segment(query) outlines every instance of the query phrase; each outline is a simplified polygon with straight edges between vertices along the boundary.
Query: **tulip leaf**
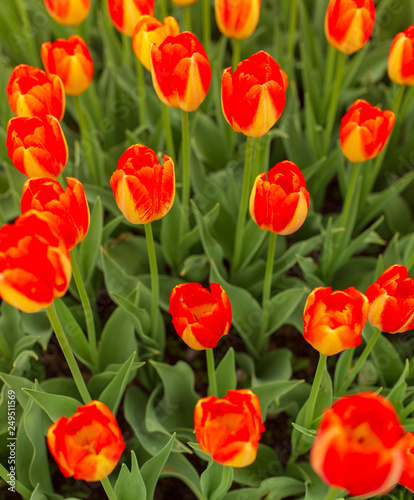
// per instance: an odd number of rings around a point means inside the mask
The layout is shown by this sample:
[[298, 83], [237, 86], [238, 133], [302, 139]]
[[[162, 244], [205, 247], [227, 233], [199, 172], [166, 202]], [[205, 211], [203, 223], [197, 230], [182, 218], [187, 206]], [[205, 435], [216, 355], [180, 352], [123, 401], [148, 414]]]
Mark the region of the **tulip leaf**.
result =
[[259, 486], [263, 480], [280, 474], [283, 468], [275, 450], [269, 446], [259, 443], [257, 455], [255, 461], [250, 465], [246, 467], [234, 469], [234, 480], [239, 484], [255, 487]]
[[227, 394], [228, 390], [232, 390], [236, 389], [237, 385], [236, 373], [235, 366], [235, 360], [234, 349], [231, 347], [226, 354], [217, 367], [216, 370], [217, 390], [218, 392], [216, 395], [217, 397], [222, 398]]
[[23, 409], [24, 409], [29, 401], [29, 399], [22, 389], [29, 389], [33, 387], [33, 382], [26, 378], [10, 374], [0, 373], [0, 379], [4, 381], [9, 390], [14, 391], [16, 398]]
[[20, 320], [21, 316], [18, 310], [14, 307], [3, 301], [0, 308], [1, 312], [0, 321], [0, 355], [4, 356], [11, 360], [13, 347], [17, 340], [21, 337], [23, 333], [20, 327]]
[[136, 456], [133, 450], [131, 450], [131, 471], [129, 471], [127, 466], [123, 463], [114, 488], [117, 498], [124, 500], [132, 500], [141, 499], [143, 500], [147, 498], [147, 492], [145, 484], [140, 472]]
[[303, 382], [302, 380], [291, 380], [289, 381], [276, 381], [256, 386], [252, 388], [253, 391], [257, 396], [259, 398], [263, 421], [265, 421], [267, 413], [268, 408], [271, 403], [279, 398]]
[[202, 494], [201, 490], [200, 479], [196, 469], [182, 453], [171, 453], [159, 477], [174, 477], [179, 479], [187, 485], [196, 496], [200, 500], [202, 499]]
[[242, 244], [241, 259], [241, 264], [238, 270], [240, 274], [240, 272], [248, 266], [259, 250], [262, 246], [268, 234], [268, 231], [262, 230], [253, 220], [249, 220], [245, 226], [243, 232]]
[[31, 350], [38, 341], [40, 337], [30, 335], [26, 335], [26, 336], [19, 338], [15, 344], [13, 350], [13, 356], [12, 354], [13, 359], [18, 358], [19, 354], [25, 351]]
[[99, 197], [104, 208], [109, 211], [116, 217], [120, 215], [120, 211], [115, 201], [113, 194], [109, 189], [105, 189], [99, 186], [91, 184], [84, 184], [84, 188], [85, 192], [88, 202], [93, 203]]
[[180, 241], [177, 237], [180, 230], [180, 223], [182, 215], [181, 203], [177, 196], [176, 196], [173, 204], [169, 211], [161, 220], [161, 227], [160, 238], [163, 257], [170, 267], [175, 268], [178, 266], [180, 259]]
[[40, 491], [40, 487], [39, 483], [38, 483], [32, 493], [29, 500], [48, 500], [46, 496]]
[[340, 397], [339, 389], [344, 381], [346, 376], [350, 370], [353, 359], [354, 353], [354, 349], [346, 349], [340, 354], [338, 358], [335, 366], [334, 381], [335, 395]]
[[29, 395], [30, 398], [34, 400], [37, 405], [47, 414], [50, 419], [54, 422], [62, 416], [69, 417], [76, 413], [78, 409], [82, 404], [80, 401], [69, 397], [56, 394], [49, 394], [40, 390], [24, 389], [22, 391]]
[[44, 310], [36, 313], [23, 313], [21, 316], [22, 320], [21, 325], [21, 329], [25, 332], [39, 337], [39, 342], [44, 350], [47, 350], [48, 345], [51, 337], [53, 333], [53, 330], [49, 321], [47, 315]]
[[71, 251], [79, 252], [80, 259], [79, 260], [81, 274], [85, 282], [89, 280], [94, 269], [99, 255], [99, 250], [102, 238], [103, 214], [101, 199], [98, 195], [96, 199], [90, 218], [90, 224], [87, 235], [79, 245], [77, 249], [76, 247]]
[[233, 468], [229, 466], [224, 466], [211, 459], [206, 470], [201, 475], [200, 482], [204, 500], [221, 500], [229, 489], [233, 481]]
[[393, 405], [397, 412], [401, 410], [403, 406], [403, 401], [406, 395], [407, 385], [406, 379], [409, 374], [410, 366], [409, 360], [406, 358], [404, 369], [401, 374], [399, 378], [387, 396], [387, 398]]
[[309, 290], [304, 287], [302, 288], [291, 288], [278, 293], [271, 298], [270, 303], [267, 307], [269, 318], [268, 322], [270, 327], [266, 333], [267, 337], [279, 329], [282, 325], [290, 323], [289, 319], [303, 299], [305, 294]]
[[[208, 163], [210, 167], [215, 169], [224, 168], [230, 158], [225, 139], [217, 127], [217, 124], [209, 117], [205, 114], [198, 112], [192, 125], [192, 138], [193, 145], [196, 149], [202, 161]], [[213, 143], [215, 147], [211, 147]]]

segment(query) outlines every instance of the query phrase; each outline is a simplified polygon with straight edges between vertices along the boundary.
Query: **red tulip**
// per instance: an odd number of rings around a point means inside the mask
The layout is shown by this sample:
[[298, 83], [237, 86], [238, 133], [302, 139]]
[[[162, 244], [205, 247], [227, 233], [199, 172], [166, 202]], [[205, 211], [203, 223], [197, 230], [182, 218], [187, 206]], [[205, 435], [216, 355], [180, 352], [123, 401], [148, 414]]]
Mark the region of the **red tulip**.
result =
[[152, 16], [154, 12], [154, 0], [107, 0], [109, 14], [112, 22], [117, 29], [126, 35], [132, 36], [133, 30], [141, 15], [148, 15]]
[[410, 86], [414, 85], [414, 23], [403, 32], [397, 34], [392, 42], [388, 57], [388, 75], [391, 80], [401, 85], [406, 85]]
[[89, 13], [91, 5], [89, 0], [43, 0], [46, 8], [52, 18], [59, 24], [73, 26], [78, 25], [84, 21]]
[[215, 0], [215, 16], [218, 27], [222, 34], [230, 38], [241, 40], [250, 37], [256, 28], [258, 23], [260, 14], [261, 0]]
[[398, 482], [400, 485], [404, 486], [409, 490], [414, 493], [414, 437], [413, 433], [409, 432], [405, 435], [404, 440], [405, 444], [404, 448], [405, 454], [405, 458], [403, 472]]

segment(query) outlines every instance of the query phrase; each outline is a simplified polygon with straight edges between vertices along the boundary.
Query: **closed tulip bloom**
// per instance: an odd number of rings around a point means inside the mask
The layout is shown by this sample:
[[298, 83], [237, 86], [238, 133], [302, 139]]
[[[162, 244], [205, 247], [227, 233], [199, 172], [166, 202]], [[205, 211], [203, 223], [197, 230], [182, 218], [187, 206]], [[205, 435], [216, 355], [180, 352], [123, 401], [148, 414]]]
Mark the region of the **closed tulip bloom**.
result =
[[92, 58], [85, 41], [80, 36], [74, 35], [65, 40], [60, 38], [53, 42], [49, 42], [43, 43], [41, 49], [41, 56], [44, 67], [49, 75], [54, 74], [58, 75], [62, 80], [66, 94], [76, 96], [82, 93], [88, 88], [92, 81], [94, 70]]
[[244, 389], [240, 390], [229, 390], [226, 396], [221, 399], [211, 396], [200, 399], [195, 407], [194, 422], [196, 437], [202, 451], [210, 454], [215, 461], [223, 465], [237, 467], [245, 467], [255, 462], [259, 441], [265, 428], [262, 422], [260, 404], [256, 395], [251, 390]]
[[87, 481], [100, 481], [111, 473], [120, 459], [125, 446], [121, 431], [114, 415], [106, 405], [98, 401], [94, 400], [83, 406], [79, 406], [77, 412], [68, 418], [63, 416], [56, 421], [48, 430], [47, 441], [49, 449], [64, 476]]
[[366, 295], [370, 303], [368, 319], [371, 324], [382, 331], [389, 333], [395, 333], [406, 332], [414, 327], [414, 279], [409, 278], [407, 268], [401, 265], [393, 265], [383, 272], [374, 284], [370, 285], [366, 291]]
[[45, 120], [35, 117], [19, 117], [13, 118], [8, 122], [6, 143], [7, 147], [7, 153], [16, 168], [22, 173], [28, 177], [41, 177], [56, 178], [63, 171], [68, 159], [68, 150], [66, 140], [58, 120], [51, 115], [47, 115]]
[[152, 43], [154, 43], [158, 46], [164, 41], [167, 36], [175, 36], [179, 34], [179, 27], [177, 21], [171, 16], [164, 18], [164, 24], [156, 18], [149, 15], [142, 15], [139, 19], [133, 31], [132, 36], [133, 37], [132, 44], [135, 55], [147, 70], [151, 71], [151, 61], [150, 48]]
[[390, 79], [394, 82], [403, 85], [414, 86], [414, 24], [407, 28], [404, 32], [398, 33], [393, 40], [388, 57], [388, 74]]
[[287, 77], [278, 64], [268, 53], [261, 51], [238, 63], [235, 71], [231, 74], [231, 67], [224, 69], [223, 74], [221, 92], [222, 107], [225, 118], [235, 131], [253, 137], [260, 137], [267, 133], [280, 117], [285, 106], [286, 98], [285, 93], [288, 86]]
[[361, 49], [368, 41], [372, 33], [375, 21], [375, 5], [373, 0], [330, 0], [325, 17], [325, 32], [328, 42], [336, 49], [346, 54], [351, 54]]
[[377, 157], [384, 147], [389, 137], [395, 121], [395, 116], [393, 112], [388, 110], [384, 111], [377, 107], [373, 106], [363, 99], [360, 99], [355, 101], [346, 114], [342, 117], [340, 128], [340, 144], [343, 154], [352, 162], [359, 162], [368, 160]]
[[268, 173], [263, 172], [257, 176], [251, 193], [249, 208], [251, 216], [261, 229], [270, 231], [277, 234], [287, 235], [291, 234], [300, 228], [304, 222], [308, 213], [309, 201], [309, 193], [306, 188], [306, 183], [302, 173], [294, 163], [289, 161], [282, 161], [272, 167]]
[[303, 315], [304, 325], [303, 336], [320, 353], [327, 356], [334, 355], [344, 350], [358, 346], [362, 340], [362, 330], [367, 320], [369, 308], [369, 302], [366, 296], [353, 287], [349, 287], [343, 291], [338, 290], [333, 292], [331, 287], [317, 287], [309, 295], [306, 302]]
[[55, 298], [62, 297], [66, 292], [69, 286], [71, 275], [71, 268], [70, 259], [65, 245], [57, 235], [53, 218], [50, 214], [30, 211], [16, 219], [15, 224], [6, 224], [0, 228], [0, 297], [5, 301], [20, 310], [28, 313], [35, 312], [50, 306]]
[[111, 20], [116, 29], [128, 36], [132, 36], [134, 28], [138, 21], [141, 15], [148, 15], [152, 16], [154, 12], [154, 0], [107, 0], [108, 9]]
[[152, 78], [154, 88], [159, 98], [164, 104], [190, 112], [198, 108], [206, 96], [211, 80], [211, 67], [204, 48], [195, 36], [189, 32], [184, 32], [176, 36], [168, 36], [158, 47], [155, 43], [151, 46]]
[[91, 8], [90, 0], [43, 0], [46, 8], [51, 17], [58, 23], [64, 25], [75, 26], [81, 24], [86, 18]]
[[127, 220], [134, 224], [145, 224], [161, 218], [168, 212], [174, 202], [175, 192], [175, 183], [174, 164], [172, 159], [164, 154], [163, 158], [164, 164], [160, 164], [154, 151], [145, 146], [138, 144], [128, 148], [119, 159], [117, 169], [111, 177], [110, 182], [117, 205]]
[[21, 200], [21, 210], [22, 214], [30, 210], [44, 211], [52, 214], [56, 225], [59, 229], [60, 236], [69, 250], [82, 241], [88, 232], [90, 217], [89, 209], [84, 189], [80, 181], [75, 178], [67, 177], [67, 187], [65, 191], [58, 181], [46, 178], [35, 178], [27, 180], [23, 187], [23, 194]]
[[232, 315], [231, 306], [227, 295], [220, 285], [216, 283], [211, 283], [209, 291], [197, 283], [184, 283], [176, 286], [171, 292], [168, 312], [172, 315], [172, 322], [178, 334], [187, 345], [193, 349], [200, 350], [209, 349], [215, 347], [222, 336], [228, 334], [231, 325]]
[[404, 486], [409, 490], [414, 493], [414, 437], [413, 433], [409, 432], [405, 435], [404, 440], [405, 444], [404, 449], [405, 453], [404, 458], [405, 458], [403, 472], [398, 482], [400, 485]]
[[45, 119], [48, 114], [52, 115], [60, 121], [63, 117], [65, 110], [65, 93], [62, 81], [57, 75], [52, 75], [48, 76], [45, 71], [26, 64], [22, 64], [14, 68], [7, 85], [6, 90], [10, 107], [17, 116], [31, 117], [36, 116], [40, 118]]
[[333, 487], [346, 489], [351, 497], [357, 496], [370, 497], [384, 494], [392, 489], [400, 478], [404, 464], [404, 432], [395, 409], [386, 398], [371, 392], [366, 392], [341, 398], [333, 404], [332, 408], [324, 411], [310, 455], [311, 466], [318, 475], [328, 484]]
[[218, 27], [222, 34], [229, 38], [238, 39], [245, 39], [251, 36], [255, 29], [259, 21], [261, 2], [260, 0], [215, 0], [215, 16]]

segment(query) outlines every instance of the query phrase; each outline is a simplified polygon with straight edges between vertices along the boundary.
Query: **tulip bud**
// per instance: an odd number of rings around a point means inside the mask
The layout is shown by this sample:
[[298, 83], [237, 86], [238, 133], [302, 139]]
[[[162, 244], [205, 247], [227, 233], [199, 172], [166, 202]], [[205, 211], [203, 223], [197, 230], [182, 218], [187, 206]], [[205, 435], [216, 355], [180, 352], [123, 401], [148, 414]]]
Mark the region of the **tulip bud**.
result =
[[414, 24], [407, 28], [404, 32], [398, 33], [393, 40], [388, 57], [388, 74], [390, 79], [394, 82], [403, 85], [414, 86]]
[[58, 23], [64, 25], [74, 26], [78, 25], [84, 21], [89, 13], [91, 5], [89, 0], [43, 0], [46, 8], [51, 17]]
[[117, 30], [128, 36], [132, 36], [134, 28], [142, 15], [148, 15], [152, 16], [154, 12], [154, 0], [107, 0], [108, 9], [111, 20]]
[[230, 38], [241, 40], [250, 37], [256, 28], [259, 20], [261, 3], [261, 0], [215, 0], [215, 16], [218, 27], [221, 33]]

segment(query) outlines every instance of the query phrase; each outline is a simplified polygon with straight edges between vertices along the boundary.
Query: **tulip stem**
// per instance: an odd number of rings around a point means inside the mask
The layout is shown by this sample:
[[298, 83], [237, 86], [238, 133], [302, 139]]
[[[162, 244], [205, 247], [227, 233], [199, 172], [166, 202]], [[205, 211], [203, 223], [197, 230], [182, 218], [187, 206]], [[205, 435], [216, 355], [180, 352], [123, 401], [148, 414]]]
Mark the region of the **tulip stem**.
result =
[[189, 119], [188, 112], [181, 110], [182, 128], [182, 154], [183, 176], [182, 201], [183, 215], [181, 219], [181, 232], [180, 236], [182, 236], [184, 232], [184, 228], [188, 227], [189, 206], [190, 192], [190, 154], [189, 131]]
[[291, 61], [294, 49], [295, 34], [296, 30], [297, 16], [297, 0], [292, 0], [291, 7], [290, 15], [289, 30], [289, 39], [288, 43], [287, 58], [289, 64]]
[[326, 366], [327, 356], [320, 353], [320, 356], [314, 379], [312, 385], [306, 409], [304, 427], [310, 429], [313, 421], [316, 402], [322, 379]]
[[345, 228], [345, 229], [342, 235], [340, 248], [343, 248], [348, 242], [352, 234], [357, 214], [356, 212], [353, 220], [350, 220], [350, 213], [352, 206], [358, 207], [359, 201], [359, 197], [356, 188], [357, 181], [360, 169], [360, 163], [358, 162], [353, 164], [351, 177], [347, 191], [345, 200], [344, 207], [342, 214], [340, 218], [340, 226]]
[[381, 333], [381, 329], [376, 329], [369, 341], [366, 345], [363, 351], [349, 374], [345, 378], [343, 383], [339, 389], [339, 393], [342, 394], [347, 390], [349, 386], [353, 381], [356, 376], [359, 372], [368, 357], [379, 337]]
[[[14, 484], [14, 489], [19, 493], [25, 498], [30, 498], [32, 494], [33, 493], [29, 490], [21, 483], [16, 479], [13, 480]], [[10, 484], [9, 473], [1, 463], [0, 466], [0, 476], [4, 481], [6, 484]]]
[[93, 364], [96, 366], [98, 357], [97, 353], [96, 336], [93, 313], [86, 289], [79, 268], [76, 252], [76, 247], [70, 251], [73, 276], [77, 287], [84, 312], [85, 316], [90, 351]]
[[265, 273], [263, 290], [262, 301], [263, 319], [259, 344], [259, 352], [261, 351], [265, 333], [268, 327], [270, 311], [270, 300], [271, 288], [273, 273], [273, 267], [276, 243], [277, 234], [272, 232], [271, 231], [270, 236], [266, 268]]
[[191, 14], [190, 5], [188, 5], [184, 7], [185, 21], [185, 25], [186, 31], [192, 31]]
[[342, 492], [343, 490], [336, 488], [331, 487], [328, 492], [324, 499], [325, 500], [336, 500], [341, 495], [342, 497]]
[[324, 94], [327, 95], [331, 86], [332, 79], [337, 51], [333, 46], [329, 44], [328, 55], [327, 63], [325, 69], [325, 75], [323, 87]]
[[55, 333], [72, 375], [79, 392], [85, 404], [91, 401], [91, 398], [77, 363], [71, 349], [57, 314], [53, 302], [46, 310], [50, 322]]
[[105, 492], [110, 500], [118, 500], [118, 498], [115, 493], [109, 480], [108, 477], [106, 477], [101, 480], [101, 483], [105, 491]]
[[233, 273], [239, 266], [241, 257], [242, 247], [243, 232], [248, 204], [250, 189], [250, 180], [252, 164], [252, 155], [254, 144], [254, 138], [249, 136], [248, 135], [246, 142], [246, 147], [244, 169], [243, 177], [242, 194], [239, 209], [235, 235], [235, 242], [232, 269]]
[[146, 107], [146, 92], [144, 74], [144, 69], [141, 63], [138, 58], [134, 58], [136, 59], [136, 64], [138, 87], [138, 93], [139, 109], [138, 107], [139, 115], [139, 123], [140, 127], [146, 127], [147, 122], [146, 121], [147, 112]]
[[167, 16], [167, 9], [165, 0], [159, 0], [159, 19], [162, 20]]
[[217, 383], [215, 371], [215, 366], [213, 349], [212, 348], [210, 349], [206, 349], [206, 355], [207, 367], [209, 386], [208, 390], [208, 394], [211, 395], [218, 397]]
[[202, 20], [203, 22], [203, 35], [204, 47], [207, 54], [209, 54], [210, 49], [211, 27], [210, 0], [203, 0], [202, 8], [203, 10]]
[[21, 24], [24, 35], [30, 54], [30, 61], [35, 67], [41, 64], [38, 51], [36, 49], [36, 43], [29, 20], [24, 2], [23, 0], [16, 0], [17, 6], [18, 11], [21, 18], [22, 24]]
[[240, 60], [241, 54], [241, 44], [240, 40], [234, 38], [233, 42], [233, 46], [232, 65], [232, 74], [235, 71]]
[[151, 223], [146, 223], [148, 224], [144, 224], [147, 244], [150, 267], [151, 281], [152, 300], [151, 311], [151, 337], [156, 340], [157, 337], [157, 327], [158, 311], [159, 289], [159, 284], [157, 262], [154, 243], [152, 228]]
[[169, 115], [168, 105], [162, 103], [162, 114], [165, 134], [166, 136], [166, 143], [168, 155], [171, 156], [174, 162], [176, 161], [175, 154], [175, 149], [172, 132], [171, 124], [170, 120]]

